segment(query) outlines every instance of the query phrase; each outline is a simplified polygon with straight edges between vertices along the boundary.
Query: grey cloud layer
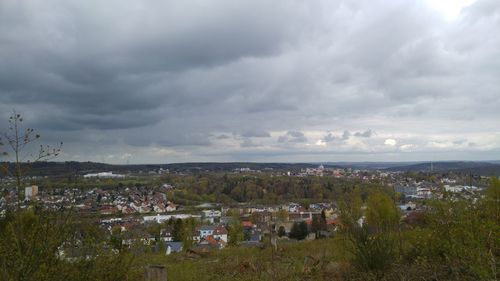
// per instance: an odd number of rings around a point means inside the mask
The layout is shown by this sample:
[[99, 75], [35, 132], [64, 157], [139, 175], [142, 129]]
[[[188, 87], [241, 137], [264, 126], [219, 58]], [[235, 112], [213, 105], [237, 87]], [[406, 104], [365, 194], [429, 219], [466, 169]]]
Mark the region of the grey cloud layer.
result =
[[[62, 138], [66, 143], [64, 158], [82, 160], [79, 155], [88, 155], [89, 160], [98, 160], [104, 150], [117, 155], [131, 153], [136, 161], [153, 162], [223, 159], [239, 160], [256, 159], [266, 160], [265, 154], [302, 160], [310, 152], [312, 162], [322, 150], [327, 155], [343, 154], [343, 159], [349, 160], [349, 153], [392, 153], [405, 158], [426, 158], [429, 151], [442, 150], [447, 152], [445, 159], [454, 151], [469, 158], [484, 158], [485, 151], [492, 151], [492, 158], [498, 158], [500, 107], [500, 37], [494, 35], [500, 30], [500, 3], [495, 0], [479, 0], [462, 10], [458, 19], [448, 21], [421, 1], [321, 1], [311, 2], [289, 1], [212, 1], [208, 2], [168, 1], [64, 1], [30, 2], [0, 0], [0, 109], [4, 118], [13, 107], [25, 114], [31, 125], [45, 133], [49, 140]], [[385, 139], [395, 139], [395, 147], [384, 145]]]

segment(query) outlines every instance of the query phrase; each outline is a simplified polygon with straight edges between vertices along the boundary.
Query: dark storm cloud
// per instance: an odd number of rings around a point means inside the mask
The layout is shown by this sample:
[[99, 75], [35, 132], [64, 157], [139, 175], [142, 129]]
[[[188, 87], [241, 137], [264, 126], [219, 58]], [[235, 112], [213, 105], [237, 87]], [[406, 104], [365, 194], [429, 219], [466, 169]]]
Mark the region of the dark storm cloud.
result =
[[279, 137], [278, 140], [279, 143], [303, 143], [307, 142], [307, 138], [302, 131], [288, 131], [286, 134]]
[[125, 154], [133, 154], [133, 161], [151, 162], [203, 160], [221, 159], [245, 160], [264, 153], [305, 160], [297, 155], [392, 153], [422, 153], [417, 158], [435, 150], [466, 151], [469, 156], [497, 150], [500, 145], [500, 133], [497, 126], [499, 115], [500, 36], [492, 36], [500, 30], [500, 3], [495, 0], [478, 0], [463, 9], [451, 20], [429, 0], [371, 0], [303, 2], [297, 1], [233, 1], [225, 0], [205, 2], [147, 1], [28, 1], [0, 0], [0, 114], [4, 119], [14, 107], [50, 141], [64, 138], [67, 159], [98, 160], [109, 151], [110, 159], [122, 159]]
[[[153, 142], [162, 146], [207, 146], [211, 145], [211, 143], [208, 135], [204, 134], [192, 133], [187, 134], [174, 134], [170, 136], [165, 137], [165, 138], [155, 142]], [[139, 145], [143, 145], [143, 143]]]
[[216, 136], [216, 139], [223, 140], [223, 139], [227, 139], [231, 138], [228, 136], [223, 134], [223, 135]]
[[256, 147], [261, 146], [250, 139], [249, 138], [245, 138], [240, 144], [240, 146], [244, 148], [247, 147], [247, 148], [250, 147]]
[[252, 137], [261, 138], [266, 138], [271, 137], [270, 133], [266, 131], [258, 129], [254, 130], [252, 130], [246, 131], [240, 135], [243, 137], [248, 138]]
[[361, 137], [370, 138], [373, 134], [372, 130], [370, 129], [367, 130], [363, 132], [356, 132], [354, 135], [357, 137]]
[[323, 141], [326, 142], [332, 142], [338, 139], [338, 138], [331, 133], [328, 133], [328, 135], [324, 136]]
[[[21, 101], [25, 105], [50, 104], [65, 110], [64, 117], [71, 116], [60, 128], [77, 129], [87, 127], [103, 129], [134, 127], [158, 122], [162, 117], [147, 113], [172, 104], [178, 106], [189, 105], [203, 99], [200, 92], [190, 97], [189, 88], [182, 81], [178, 81], [179, 73], [191, 69], [211, 67], [233, 61], [243, 57], [268, 56], [280, 51], [283, 41], [290, 36], [292, 26], [278, 23], [274, 13], [263, 5], [236, 4], [228, 0], [214, 5], [198, 3], [193, 5], [158, 2], [150, 6], [139, 4], [117, 2], [109, 4], [72, 1], [52, 5], [25, 4], [15, 1], [2, 1], [0, 12], [0, 25], [4, 26], [0, 34], [2, 67], [0, 71], [0, 101], [5, 104], [14, 104]], [[277, 12], [283, 16], [294, 12], [284, 7], [283, 12]], [[127, 21], [119, 20], [122, 16], [127, 16]], [[207, 99], [214, 99], [213, 95], [207, 94]], [[154, 85], [163, 85], [160, 89]]]
[[349, 139], [351, 135], [351, 133], [349, 131], [345, 130], [342, 135], [342, 139], [345, 140]]
[[368, 130], [360, 132], [355, 132], [354, 134], [347, 130], [344, 130], [341, 135], [336, 136], [331, 132], [330, 131], [327, 135], [323, 136], [322, 141], [326, 143], [335, 142], [344, 142], [348, 140], [352, 136], [364, 138], [370, 138], [373, 134], [372, 130], [368, 128]]

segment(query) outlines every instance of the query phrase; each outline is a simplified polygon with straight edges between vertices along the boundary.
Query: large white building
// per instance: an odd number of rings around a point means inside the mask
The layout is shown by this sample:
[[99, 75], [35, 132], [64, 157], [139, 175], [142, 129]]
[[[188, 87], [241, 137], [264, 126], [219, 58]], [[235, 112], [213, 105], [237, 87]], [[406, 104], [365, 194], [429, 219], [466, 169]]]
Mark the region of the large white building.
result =
[[201, 219], [201, 216], [199, 215], [184, 214], [166, 215], [162, 215], [158, 214], [155, 216], [147, 216], [143, 217], [144, 222], [152, 222], [163, 223], [161, 222], [167, 221], [171, 218], [176, 219], [189, 219], [187, 218]]
[[102, 172], [100, 173], [94, 173], [86, 174], [82, 177], [87, 178], [124, 178], [125, 176], [126, 175], [118, 174], [114, 174], [111, 172]]

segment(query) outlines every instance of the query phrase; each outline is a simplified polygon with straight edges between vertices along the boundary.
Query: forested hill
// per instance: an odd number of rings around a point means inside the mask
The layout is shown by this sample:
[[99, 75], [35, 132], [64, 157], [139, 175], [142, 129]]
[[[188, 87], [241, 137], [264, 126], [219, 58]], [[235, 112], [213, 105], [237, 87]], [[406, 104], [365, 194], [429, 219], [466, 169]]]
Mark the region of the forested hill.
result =
[[[230, 162], [222, 163], [214, 162], [192, 163], [150, 164], [117, 165], [93, 162], [84, 162], [69, 161], [65, 162], [38, 162], [31, 165], [29, 175], [60, 175], [94, 173], [98, 172], [111, 171], [117, 173], [121, 173], [158, 171], [160, 168], [167, 169], [172, 172], [195, 172], [199, 171], [218, 172], [232, 171], [243, 168], [248, 168], [252, 170], [269, 171], [275, 170], [297, 172], [303, 169], [310, 168], [316, 168], [321, 163], [268, 163], [246, 162]], [[420, 163], [410, 162], [403, 162], [399, 163], [389, 162], [329, 162], [323, 165], [326, 168], [348, 168], [366, 170], [377, 170], [411, 172], [431, 172], [431, 162], [424, 162]], [[432, 162], [432, 172], [447, 172], [452, 171], [458, 173], [479, 175], [486, 176], [500, 176], [500, 163], [496, 162], [448, 161], [450, 162]]]
[[452, 171], [457, 173], [472, 174], [486, 176], [500, 176], [500, 163], [483, 162], [463, 161], [452, 161], [450, 162], [429, 162], [406, 165], [396, 166], [385, 169], [385, 170], [390, 171], [400, 171], [423, 172], [447, 172]]
[[[265, 163], [243, 162], [215, 163], [217, 162], [193, 163], [154, 164], [117, 165], [93, 162], [83, 162], [70, 161], [66, 162], [38, 162], [31, 165], [29, 174], [34, 175], [52, 175], [75, 174], [80, 174], [110, 171], [117, 173], [140, 172], [157, 171], [161, 168], [174, 172], [217, 171], [232, 171], [236, 169], [247, 168], [254, 170], [281, 170], [300, 171], [301, 169], [318, 167], [318, 164], [302, 163]], [[329, 167], [335, 167], [331, 165]]]

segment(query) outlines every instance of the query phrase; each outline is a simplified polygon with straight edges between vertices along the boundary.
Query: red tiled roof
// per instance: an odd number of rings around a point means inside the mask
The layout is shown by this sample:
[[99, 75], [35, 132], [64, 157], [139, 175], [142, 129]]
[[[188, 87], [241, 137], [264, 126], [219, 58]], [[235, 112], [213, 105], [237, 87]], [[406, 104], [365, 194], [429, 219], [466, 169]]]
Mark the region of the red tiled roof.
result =
[[214, 245], [218, 244], [217, 243], [217, 240], [216, 240], [211, 236], [207, 236], [204, 238], [209, 244]]
[[327, 219], [326, 222], [327, 225], [335, 225], [339, 224], [339, 220], [340, 221], [337, 217], [337, 219]]
[[215, 228], [213, 234], [215, 235], [219, 235], [228, 234], [228, 233], [225, 227], [223, 226], [217, 226], [217, 228]]
[[241, 224], [243, 227], [251, 227], [254, 225], [249, 221], [242, 221]]

